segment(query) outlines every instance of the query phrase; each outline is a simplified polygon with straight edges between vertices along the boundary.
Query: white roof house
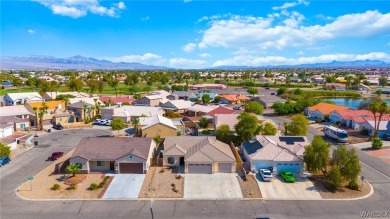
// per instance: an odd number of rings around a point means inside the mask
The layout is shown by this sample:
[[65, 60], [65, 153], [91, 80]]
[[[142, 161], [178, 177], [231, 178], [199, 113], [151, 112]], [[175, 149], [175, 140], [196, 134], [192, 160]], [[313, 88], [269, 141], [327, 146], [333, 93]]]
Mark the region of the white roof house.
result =
[[6, 105], [13, 106], [11, 105], [23, 104], [21, 105], [31, 102], [39, 102], [44, 101], [44, 99], [39, 93], [35, 92], [28, 92], [24, 93], [9, 93], [4, 96], [4, 100], [6, 103]]
[[91, 97], [91, 95], [83, 92], [45, 92], [47, 93], [43, 94], [43, 98], [46, 100], [54, 100], [59, 95], [71, 95], [75, 97], [76, 98], [82, 98]]
[[148, 128], [156, 124], [160, 123], [173, 128], [176, 129], [178, 128], [173, 124], [172, 120], [162, 116], [158, 115], [159, 116], [151, 117], [139, 117], [140, 125], [144, 127], [140, 128], [143, 130]]
[[197, 104], [187, 108], [187, 110], [195, 112], [198, 112], [207, 113], [217, 108], [219, 106], [207, 106]]
[[168, 98], [166, 97], [172, 93], [170, 93], [164, 90], [157, 90], [159, 91], [154, 91], [148, 94], [147, 96], [158, 95], [163, 98]]
[[25, 106], [26, 105], [18, 105], [14, 106], [6, 106], [0, 107], [0, 115], [3, 116], [16, 116], [22, 118], [26, 118], [30, 115], [32, 115]]
[[79, 102], [83, 102], [93, 105], [95, 105], [95, 99], [97, 99], [97, 102], [100, 102], [102, 106], [103, 105], [105, 104], [103, 102], [99, 100], [99, 97], [81, 97], [79, 98], [70, 98], [69, 100], [69, 104], [73, 104]]
[[192, 106], [194, 103], [190, 101], [182, 100], [171, 100], [161, 105], [161, 108], [168, 110], [183, 110], [188, 108]]

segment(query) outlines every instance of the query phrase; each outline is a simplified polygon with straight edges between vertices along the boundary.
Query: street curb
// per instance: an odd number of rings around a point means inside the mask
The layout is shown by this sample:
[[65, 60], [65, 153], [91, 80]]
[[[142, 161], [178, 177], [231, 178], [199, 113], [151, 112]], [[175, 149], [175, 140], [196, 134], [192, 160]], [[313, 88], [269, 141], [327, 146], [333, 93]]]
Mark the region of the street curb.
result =
[[22, 152], [23, 153], [17, 154], [17, 155], [12, 157], [12, 159], [13, 159], [27, 152], [35, 147], [36, 146], [33, 146], [29, 148]]

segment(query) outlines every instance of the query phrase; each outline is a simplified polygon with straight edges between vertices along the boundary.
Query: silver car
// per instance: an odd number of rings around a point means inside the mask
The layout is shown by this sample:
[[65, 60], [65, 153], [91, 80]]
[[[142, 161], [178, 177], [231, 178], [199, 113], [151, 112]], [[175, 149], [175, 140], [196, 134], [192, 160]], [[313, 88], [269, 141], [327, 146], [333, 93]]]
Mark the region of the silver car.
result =
[[272, 181], [273, 176], [272, 175], [271, 171], [267, 169], [260, 169], [260, 171], [259, 172], [262, 177], [264, 181]]

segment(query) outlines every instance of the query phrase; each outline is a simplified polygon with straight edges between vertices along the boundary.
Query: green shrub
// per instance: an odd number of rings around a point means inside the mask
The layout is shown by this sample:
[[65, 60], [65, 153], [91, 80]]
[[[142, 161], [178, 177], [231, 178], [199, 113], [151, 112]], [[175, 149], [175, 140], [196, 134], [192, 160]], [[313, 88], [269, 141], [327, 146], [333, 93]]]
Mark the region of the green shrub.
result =
[[110, 176], [105, 176], [103, 180], [108, 181], [110, 178]]
[[352, 190], [359, 190], [359, 186], [357, 182], [356, 181], [352, 181], [348, 184], [348, 188]]
[[77, 188], [77, 184], [75, 183], [71, 183], [68, 188], [70, 190], [76, 190]]
[[383, 144], [382, 140], [380, 138], [376, 137], [377, 138], [373, 138], [372, 141], [372, 149], [373, 149], [377, 150], [382, 148]]
[[96, 183], [92, 183], [92, 185], [91, 183], [89, 189], [93, 191], [93, 190], [97, 190], [98, 189], [98, 185]]
[[322, 119], [321, 118], [317, 118], [315, 121], [317, 122], [315, 123], [321, 123], [322, 121]]
[[368, 136], [369, 134], [369, 133], [368, 129], [362, 129], [360, 132], [361, 136], [362, 135]]
[[327, 174], [325, 178], [325, 179], [328, 184], [328, 189], [332, 192], [336, 192], [340, 186], [341, 184], [341, 177], [340, 168], [337, 166], [333, 166], [329, 172]]
[[98, 186], [98, 188], [103, 188], [105, 184], [104, 182], [100, 182]]
[[50, 189], [54, 191], [62, 189], [60, 188], [62, 187], [58, 184], [54, 184], [52, 188]]

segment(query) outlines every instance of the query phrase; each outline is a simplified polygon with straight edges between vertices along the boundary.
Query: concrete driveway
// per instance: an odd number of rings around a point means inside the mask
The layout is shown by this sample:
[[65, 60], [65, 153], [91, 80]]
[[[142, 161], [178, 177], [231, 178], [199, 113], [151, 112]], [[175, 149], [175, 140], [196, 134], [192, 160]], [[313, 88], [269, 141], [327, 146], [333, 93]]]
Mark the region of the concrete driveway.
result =
[[239, 183], [237, 179], [237, 174], [223, 173], [218, 173], [214, 174], [185, 174], [184, 179], [184, 198], [187, 199], [232, 199], [243, 198], [241, 190]]
[[273, 180], [270, 182], [264, 182], [259, 174], [256, 174], [256, 178], [258, 182], [262, 195], [264, 199], [292, 200], [318, 200], [322, 199], [318, 191], [312, 182], [306, 178], [300, 178], [296, 177], [296, 181], [293, 183], [287, 183], [282, 179], [278, 176], [274, 176]]
[[144, 174], [114, 174], [113, 173], [114, 177], [107, 190], [102, 198], [105, 199], [133, 199], [138, 198], [139, 193], [146, 175]]

